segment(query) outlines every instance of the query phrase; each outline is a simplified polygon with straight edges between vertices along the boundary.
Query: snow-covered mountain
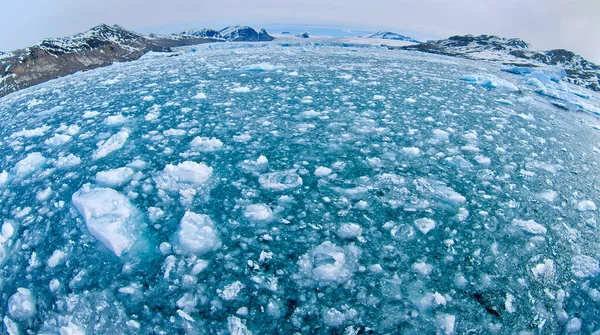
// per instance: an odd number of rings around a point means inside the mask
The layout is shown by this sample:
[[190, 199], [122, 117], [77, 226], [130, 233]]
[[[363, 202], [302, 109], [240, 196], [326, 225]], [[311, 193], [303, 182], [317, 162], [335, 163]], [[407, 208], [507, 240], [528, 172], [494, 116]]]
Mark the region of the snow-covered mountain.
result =
[[258, 31], [248, 26], [229, 26], [219, 31], [221, 37], [227, 41], [236, 42], [244, 41], [242, 42], [265, 41], [271, 41], [275, 39], [267, 33], [265, 29]]
[[509, 39], [495, 36], [485, 35], [476, 36], [470, 35], [464, 36], [453, 36], [447, 39], [423, 43], [415, 45], [400, 47], [399, 49], [425, 52], [478, 60], [485, 60], [510, 65], [533, 67], [552, 65], [558, 65], [563, 67], [568, 75], [564, 80], [600, 92], [600, 66], [586, 60], [582, 57], [568, 50], [560, 49], [545, 51], [532, 50], [529, 44], [520, 39]]
[[421, 43], [421, 42], [412, 38], [407, 36], [401, 35], [397, 33], [386, 31], [380, 31], [372, 35], [366, 36], [366, 38], [370, 38], [383, 39], [392, 40], [407, 41], [417, 43]]
[[141, 35], [116, 25], [111, 26], [102, 24], [92, 28], [86, 32], [63, 38], [48, 38], [29, 47], [6, 54], [0, 54], [0, 97], [15, 91], [43, 82], [79, 71], [86, 70], [108, 65], [117, 62], [136, 60], [149, 51], [161, 52], [170, 51], [172, 47], [201, 44], [209, 42], [238, 41], [248, 42], [255, 41], [269, 41], [275, 39], [263, 29], [259, 31], [249, 27], [241, 26], [228, 27], [220, 32], [212, 29], [190, 30], [181, 33], [169, 35], [159, 35], [155, 34]]

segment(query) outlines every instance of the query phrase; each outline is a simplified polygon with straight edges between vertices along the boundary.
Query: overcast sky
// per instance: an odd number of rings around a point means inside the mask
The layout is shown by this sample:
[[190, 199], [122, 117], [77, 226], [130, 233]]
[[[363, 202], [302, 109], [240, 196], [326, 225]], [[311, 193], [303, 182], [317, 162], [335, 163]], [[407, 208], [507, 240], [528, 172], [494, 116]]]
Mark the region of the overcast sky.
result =
[[565, 48], [578, 53], [590, 60], [600, 64], [600, 0], [387, 0], [200, 0], [1, 0], [3, 13], [3, 26], [0, 30], [0, 50], [7, 51], [27, 46], [46, 37], [61, 37], [84, 31], [99, 23], [118, 24], [135, 31], [176, 32], [184, 28], [223, 27], [227, 25], [246, 24], [258, 26], [276, 24], [305, 24], [391, 30], [424, 39], [443, 38], [458, 34], [492, 34], [508, 37], [520, 37], [538, 49]]

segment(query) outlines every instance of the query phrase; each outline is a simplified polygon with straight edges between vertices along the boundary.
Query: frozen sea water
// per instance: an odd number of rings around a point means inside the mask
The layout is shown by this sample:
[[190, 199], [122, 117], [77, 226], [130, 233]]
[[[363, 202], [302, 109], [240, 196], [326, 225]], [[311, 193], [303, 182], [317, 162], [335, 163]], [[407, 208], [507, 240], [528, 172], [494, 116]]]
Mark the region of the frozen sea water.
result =
[[600, 192], [598, 94], [567, 84], [539, 80], [504, 72], [494, 64], [398, 51], [305, 44], [291, 47], [274, 44], [210, 44], [168, 55], [151, 54], [140, 60], [76, 74], [0, 98], [0, 261], [1, 327], [8, 333], [80, 334], [273, 333], [531, 334], [577, 332], [590, 334], [600, 329], [600, 239], [598, 211]]

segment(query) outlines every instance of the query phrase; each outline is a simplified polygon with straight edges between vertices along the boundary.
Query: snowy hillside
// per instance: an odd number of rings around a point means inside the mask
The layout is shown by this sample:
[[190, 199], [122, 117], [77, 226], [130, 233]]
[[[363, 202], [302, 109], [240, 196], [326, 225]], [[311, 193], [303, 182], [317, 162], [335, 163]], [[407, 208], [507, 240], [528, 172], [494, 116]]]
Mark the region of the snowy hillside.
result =
[[380, 31], [376, 33], [365, 37], [366, 38], [370, 38], [381, 39], [390, 40], [407, 41], [415, 43], [421, 43], [421, 42], [410, 37], [405, 36], [392, 32], [390, 32]]
[[471, 59], [492, 61], [508, 65], [517, 65], [533, 67], [556, 65], [563, 67], [567, 72], [566, 81], [600, 92], [600, 66], [586, 60], [575, 53], [562, 49], [546, 51], [531, 50], [529, 44], [519, 39], [509, 39], [486, 35], [476, 36], [466, 35], [464, 36], [454, 36], [445, 40], [433, 41], [411, 46], [402, 47], [402, 49], [439, 54]]
[[139, 59], [74, 74], [0, 97], [0, 332], [11, 334], [589, 334], [600, 331], [600, 232], [598, 228], [600, 197], [600, 93], [561, 81], [565, 73], [560, 67], [528, 68], [379, 47], [329, 46], [296, 37], [296, 43], [219, 43], [180, 48], [177, 53], [148, 53]]

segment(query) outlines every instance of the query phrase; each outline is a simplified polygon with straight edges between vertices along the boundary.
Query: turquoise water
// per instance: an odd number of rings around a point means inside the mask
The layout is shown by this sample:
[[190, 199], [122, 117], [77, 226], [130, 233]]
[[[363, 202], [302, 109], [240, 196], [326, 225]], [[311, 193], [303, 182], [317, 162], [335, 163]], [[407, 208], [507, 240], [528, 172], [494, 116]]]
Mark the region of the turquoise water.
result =
[[[597, 121], [590, 113], [559, 108], [551, 98], [536, 94], [521, 77], [506, 73], [494, 64], [369, 48], [249, 46], [229, 44], [197, 47], [195, 52], [147, 56], [141, 60], [68, 76], [1, 98], [0, 104], [0, 185], [0, 212], [3, 225], [0, 248], [0, 312], [6, 328], [45, 334], [79, 330], [86, 333], [348, 333], [558, 333], [579, 328], [583, 334], [600, 330], [600, 286], [598, 260], [599, 155]], [[471, 74], [490, 75], [501, 85], [478, 86], [460, 79]], [[588, 92], [590, 105], [598, 106], [596, 93]]]

